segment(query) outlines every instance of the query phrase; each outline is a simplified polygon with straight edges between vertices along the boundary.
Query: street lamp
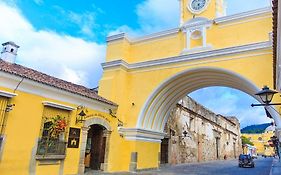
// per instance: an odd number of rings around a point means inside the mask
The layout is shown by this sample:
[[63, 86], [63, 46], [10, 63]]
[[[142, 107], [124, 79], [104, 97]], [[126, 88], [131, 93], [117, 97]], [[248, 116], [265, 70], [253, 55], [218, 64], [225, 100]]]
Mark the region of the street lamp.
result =
[[277, 105], [281, 105], [281, 103], [274, 103], [270, 104], [271, 100], [272, 101], [274, 94], [278, 93], [277, 91], [271, 90], [270, 91], [269, 87], [265, 86], [262, 88], [263, 89], [254, 95], [256, 95], [260, 97], [264, 104], [251, 104], [252, 107], [257, 106], [262, 106]]

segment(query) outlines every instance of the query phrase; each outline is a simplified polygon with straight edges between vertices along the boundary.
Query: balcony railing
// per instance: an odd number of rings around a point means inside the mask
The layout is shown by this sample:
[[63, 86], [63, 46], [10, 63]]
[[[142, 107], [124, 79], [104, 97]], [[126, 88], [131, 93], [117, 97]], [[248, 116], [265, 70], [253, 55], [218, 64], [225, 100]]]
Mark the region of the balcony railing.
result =
[[65, 158], [66, 148], [66, 142], [61, 141], [57, 139], [51, 139], [43, 138], [45, 139], [41, 139], [38, 141], [37, 154], [37, 159], [49, 159], [47, 158], [54, 159], [63, 159]]

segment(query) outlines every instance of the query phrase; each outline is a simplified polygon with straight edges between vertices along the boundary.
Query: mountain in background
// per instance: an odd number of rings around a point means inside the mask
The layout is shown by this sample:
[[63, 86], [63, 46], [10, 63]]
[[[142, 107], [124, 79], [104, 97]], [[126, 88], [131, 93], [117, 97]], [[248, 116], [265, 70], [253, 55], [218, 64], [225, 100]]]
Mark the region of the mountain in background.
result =
[[267, 127], [271, 125], [271, 123], [264, 123], [266, 124], [252, 125], [248, 126], [242, 129], [241, 128], [241, 133], [263, 133]]

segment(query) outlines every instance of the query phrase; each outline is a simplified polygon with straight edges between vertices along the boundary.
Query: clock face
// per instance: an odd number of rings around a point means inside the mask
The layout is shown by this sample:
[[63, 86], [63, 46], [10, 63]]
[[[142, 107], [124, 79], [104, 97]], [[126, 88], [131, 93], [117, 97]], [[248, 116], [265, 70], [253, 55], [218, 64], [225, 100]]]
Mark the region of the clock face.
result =
[[208, 3], [208, 0], [190, 0], [189, 7], [190, 10], [194, 13], [200, 13], [204, 10]]

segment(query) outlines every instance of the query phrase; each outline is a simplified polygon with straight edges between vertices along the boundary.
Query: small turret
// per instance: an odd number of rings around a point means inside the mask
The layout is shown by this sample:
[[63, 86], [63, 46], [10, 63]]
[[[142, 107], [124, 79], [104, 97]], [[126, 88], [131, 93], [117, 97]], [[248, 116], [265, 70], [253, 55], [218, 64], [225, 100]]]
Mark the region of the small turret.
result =
[[16, 59], [17, 53], [19, 46], [14, 43], [15, 42], [10, 41], [2, 44], [3, 48], [1, 52], [1, 56], [0, 58], [5, 61], [13, 64], [13, 62], [14, 64]]

